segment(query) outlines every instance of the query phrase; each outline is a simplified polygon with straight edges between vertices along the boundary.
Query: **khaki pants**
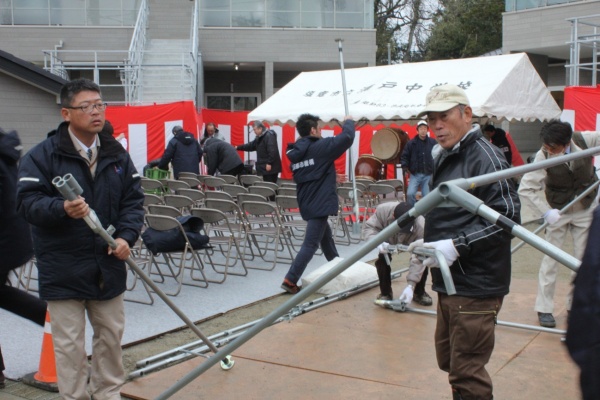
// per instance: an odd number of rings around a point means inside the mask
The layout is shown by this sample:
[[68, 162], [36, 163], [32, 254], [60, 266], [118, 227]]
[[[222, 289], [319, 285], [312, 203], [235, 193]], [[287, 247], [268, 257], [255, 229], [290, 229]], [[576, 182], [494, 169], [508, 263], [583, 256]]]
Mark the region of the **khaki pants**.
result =
[[488, 400], [493, 398], [493, 391], [492, 380], [485, 368], [491, 356], [495, 341], [495, 326], [497, 315], [501, 308], [503, 297], [487, 298], [474, 298], [454, 296], [438, 293], [437, 323], [435, 335], [435, 346], [438, 365], [441, 370], [448, 372], [450, 385], [460, 393], [463, 400]]
[[124, 327], [124, 296], [120, 295], [113, 299], [104, 301], [82, 300], [71, 300], [49, 301], [48, 305], [51, 321], [52, 336], [55, 352], [59, 392], [64, 399], [71, 400], [90, 400], [91, 396], [87, 389], [88, 373], [88, 364], [85, 343], [86, 311], [93, 330], [90, 390], [94, 400], [120, 400], [120, 390], [125, 380], [125, 374], [122, 363], [122, 354], [121, 343]]
[[[555, 246], [562, 249], [569, 232], [573, 238], [574, 256], [581, 261], [586, 246], [589, 229], [592, 219], [592, 208], [585, 210], [563, 214], [557, 223], [546, 228], [546, 233], [545, 240]], [[554, 313], [554, 296], [556, 284], [556, 278], [559, 266], [559, 263], [549, 256], [545, 255], [542, 260], [539, 272], [538, 287], [538, 292], [534, 309], [535, 311], [543, 313]], [[567, 303], [567, 308], [570, 309], [570, 294]], [[561, 269], [567, 267], [560, 265]]]

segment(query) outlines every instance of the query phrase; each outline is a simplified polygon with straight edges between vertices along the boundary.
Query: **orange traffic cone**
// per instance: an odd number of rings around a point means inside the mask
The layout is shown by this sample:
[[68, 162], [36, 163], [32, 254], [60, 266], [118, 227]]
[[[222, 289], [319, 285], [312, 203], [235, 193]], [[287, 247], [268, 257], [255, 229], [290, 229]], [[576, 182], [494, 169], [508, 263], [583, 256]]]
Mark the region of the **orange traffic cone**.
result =
[[49, 312], [47, 312], [44, 328], [44, 333], [42, 347], [38, 372], [27, 374], [22, 379], [23, 383], [45, 390], [54, 392], [58, 392], [56, 366], [54, 350], [52, 339], [50, 316]]

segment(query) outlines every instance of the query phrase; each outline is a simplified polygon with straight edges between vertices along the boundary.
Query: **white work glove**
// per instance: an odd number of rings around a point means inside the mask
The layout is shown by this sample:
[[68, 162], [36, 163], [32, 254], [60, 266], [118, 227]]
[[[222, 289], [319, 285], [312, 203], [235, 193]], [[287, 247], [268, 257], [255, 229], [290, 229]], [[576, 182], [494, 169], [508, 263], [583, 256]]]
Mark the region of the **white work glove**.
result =
[[418, 239], [410, 244], [407, 249], [408, 252], [412, 252], [413, 251], [415, 247], [423, 247], [424, 243], [424, 240], [422, 239]]
[[558, 209], [552, 209], [548, 211], [543, 216], [545, 220], [549, 225], [553, 225], [554, 224], [560, 220], [561, 216]]
[[383, 242], [377, 247], [378, 249], [380, 254], [388, 253], [389, 251], [389, 243], [385, 242]]
[[399, 298], [399, 301], [406, 304], [410, 304], [412, 302], [413, 296], [414, 291], [412, 285], [409, 284], [404, 290]]
[[[444, 256], [449, 267], [455, 262], [459, 255], [451, 238], [443, 240], [433, 242], [423, 243], [423, 247], [428, 248], [432, 248], [440, 251]], [[423, 265], [427, 267], [439, 267], [436, 257], [428, 257], [423, 261]]]

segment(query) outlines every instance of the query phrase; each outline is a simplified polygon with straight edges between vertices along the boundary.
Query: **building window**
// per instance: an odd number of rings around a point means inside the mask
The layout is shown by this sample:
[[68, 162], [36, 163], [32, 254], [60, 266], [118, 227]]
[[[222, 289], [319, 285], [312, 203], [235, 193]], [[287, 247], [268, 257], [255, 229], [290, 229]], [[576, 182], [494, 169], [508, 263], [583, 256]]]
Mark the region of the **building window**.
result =
[[200, 11], [201, 25], [205, 27], [288, 27], [370, 29], [374, 28], [373, 13], [373, 0], [233, 0], [201, 0]]
[[256, 108], [260, 101], [260, 94], [207, 94], [205, 103], [207, 109], [217, 109], [229, 111], [250, 111]]

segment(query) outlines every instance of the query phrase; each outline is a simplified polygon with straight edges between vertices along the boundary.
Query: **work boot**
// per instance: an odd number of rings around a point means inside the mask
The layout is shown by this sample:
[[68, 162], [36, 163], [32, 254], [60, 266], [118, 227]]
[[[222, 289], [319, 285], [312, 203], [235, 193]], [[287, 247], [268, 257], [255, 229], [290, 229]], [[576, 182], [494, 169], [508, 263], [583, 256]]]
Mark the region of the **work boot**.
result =
[[552, 314], [550, 313], [544, 313], [538, 312], [538, 318], [540, 326], [549, 328], [553, 328], [556, 326], [556, 322]]
[[413, 301], [421, 305], [426, 306], [431, 306], [432, 304], [432, 299], [428, 293], [424, 292], [421, 294], [415, 294], [413, 298]]

